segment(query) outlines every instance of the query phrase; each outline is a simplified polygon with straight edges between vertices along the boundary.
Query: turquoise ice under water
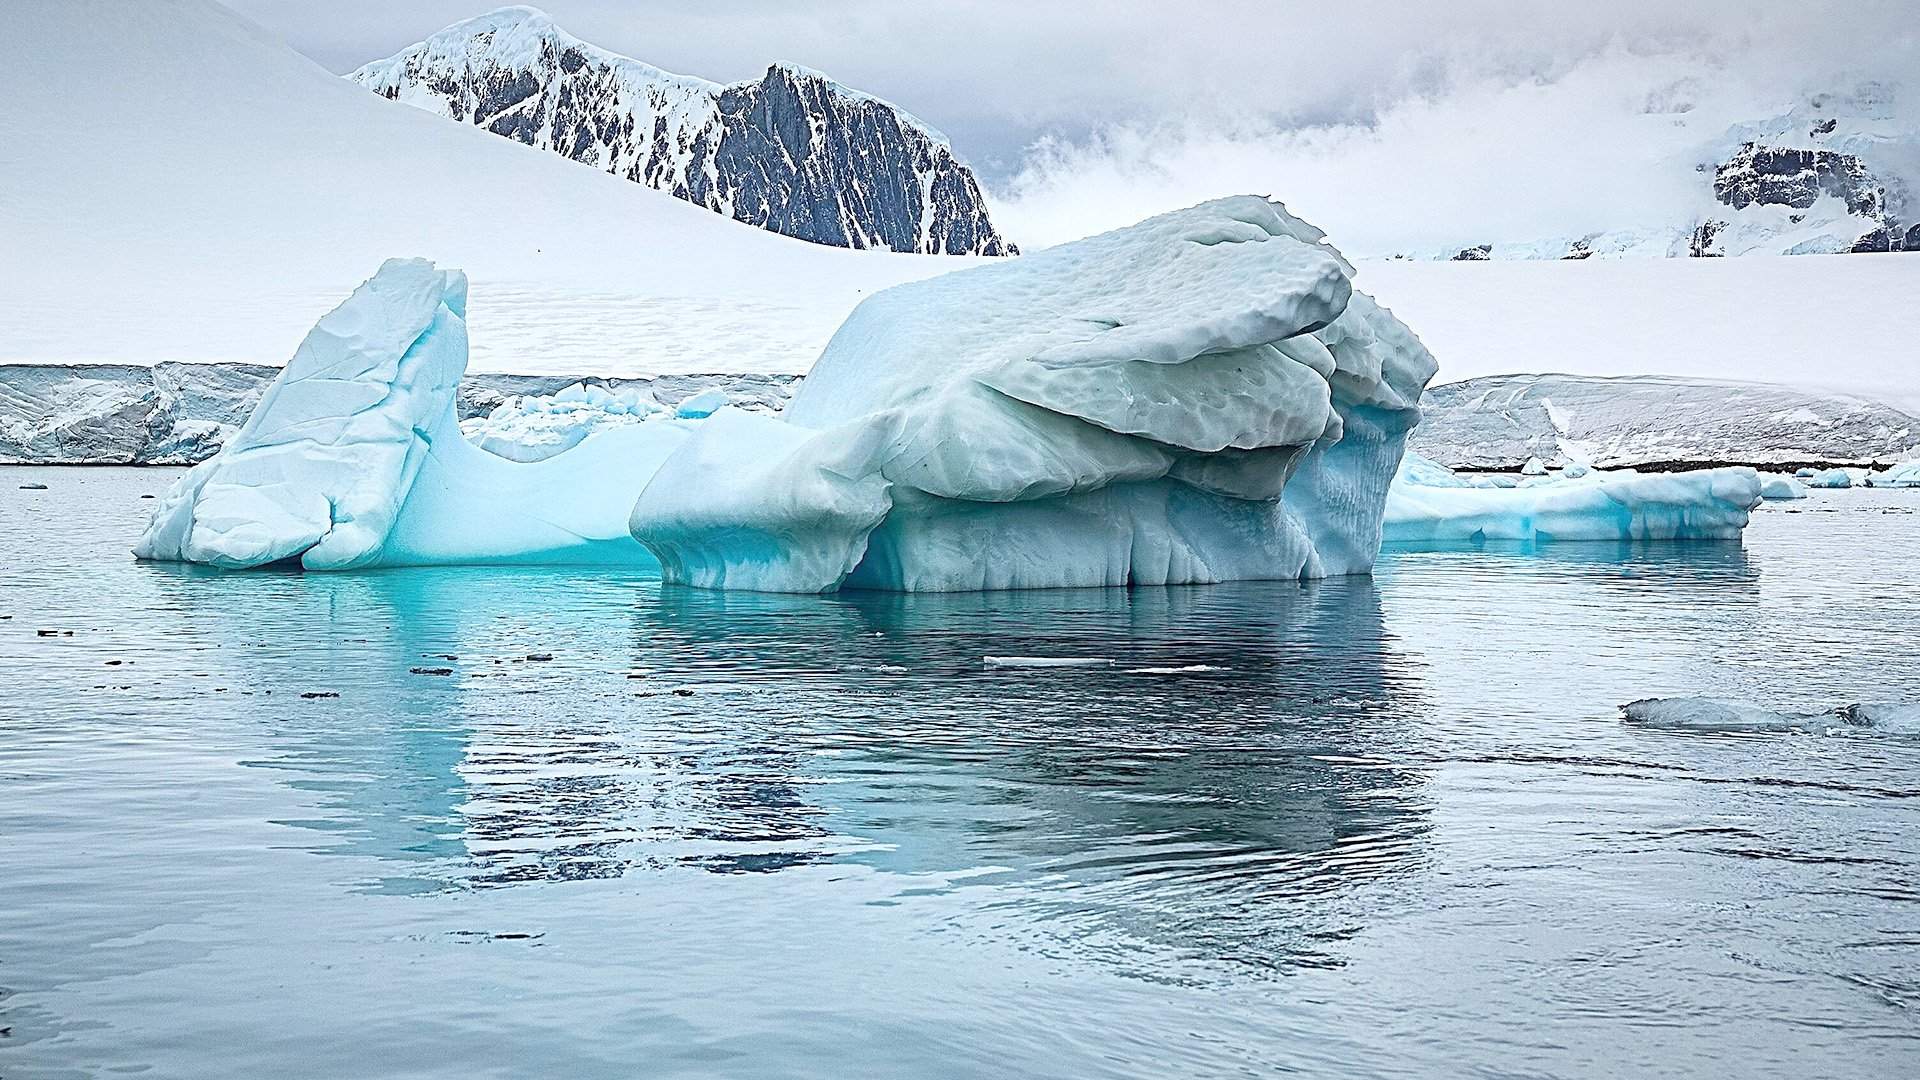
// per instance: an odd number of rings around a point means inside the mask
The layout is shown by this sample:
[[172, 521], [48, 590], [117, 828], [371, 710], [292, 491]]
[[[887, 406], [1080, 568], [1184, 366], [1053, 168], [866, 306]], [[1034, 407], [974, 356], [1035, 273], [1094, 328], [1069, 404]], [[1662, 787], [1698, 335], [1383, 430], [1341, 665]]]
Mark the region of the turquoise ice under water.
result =
[[[310, 575], [137, 564], [124, 553], [170, 471], [12, 468], [0, 478], [0, 967], [0, 1076], [334, 1077], [989, 1076], [1896, 1076], [1920, 1072], [1920, 738], [1690, 735], [1622, 726], [1615, 706], [1651, 694], [1708, 694], [1797, 708], [1920, 697], [1920, 493], [1844, 491], [1761, 512], [1741, 545], [1569, 545], [1536, 553], [1392, 553], [1372, 581], [958, 595], [795, 597], [701, 593], [607, 571], [442, 569]], [[1111, 659], [1110, 667], [986, 667], [986, 656]]]

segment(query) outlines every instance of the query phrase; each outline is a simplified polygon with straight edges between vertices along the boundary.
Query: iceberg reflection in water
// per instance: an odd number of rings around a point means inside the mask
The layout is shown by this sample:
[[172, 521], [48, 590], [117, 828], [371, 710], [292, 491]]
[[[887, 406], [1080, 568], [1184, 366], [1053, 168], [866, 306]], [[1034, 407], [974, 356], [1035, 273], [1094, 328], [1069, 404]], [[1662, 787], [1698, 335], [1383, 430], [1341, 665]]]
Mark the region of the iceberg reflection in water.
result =
[[[969, 594], [788, 596], [684, 589], [606, 566], [233, 574], [127, 560], [120, 551], [163, 479], [145, 470], [30, 470], [45, 492], [1, 487], [0, 592], [0, 872], [1, 1072], [229, 1076], [390, 1072], [421, 1076], [703, 1074], [814, 1076], [1168, 1076], [1297, 1069], [1317, 1075], [1906, 1075], [1920, 1054], [1910, 1023], [1920, 952], [1903, 923], [1920, 892], [1920, 742], [1891, 736], [1721, 736], [1623, 725], [1617, 706], [1647, 696], [1706, 695], [1792, 711], [1920, 687], [1920, 659], [1893, 626], [1920, 580], [1920, 548], [1904, 492], [1842, 491], [1816, 513], [1761, 507], [1744, 543], [1501, 545], [1384, 554], [1372, 580]], [[985, 656], [1111, 659], [1102, 667], [988, 667]], [[1833, 557], [1846, 544], [1886, 554], [1871, 562]]]

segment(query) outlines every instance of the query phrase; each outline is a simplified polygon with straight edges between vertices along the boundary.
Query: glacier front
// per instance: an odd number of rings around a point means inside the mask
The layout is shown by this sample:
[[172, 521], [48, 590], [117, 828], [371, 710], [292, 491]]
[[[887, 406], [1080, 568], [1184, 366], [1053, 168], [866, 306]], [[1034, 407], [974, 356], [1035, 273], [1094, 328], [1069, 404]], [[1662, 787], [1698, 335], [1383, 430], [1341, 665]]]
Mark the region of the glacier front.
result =
[[1435, 362], [1409, 329], [1351, 285], [1353, 267], [1316, 230], [1263, 198], [1222, 199], [1047, 251], [878, 292], [848, 317], [783, 416], [703, 405], [597, 431], [538, 461], [509, 461], [462, 438], [453, 394], [466, 360], [465, 277], [419, 260], [395, 260], [317, 325], [238, 435], [167, 494], [135, 553], [239, 568], [292, 559], [311, 569], [459, 562], [609, 562], [658, 565], [667, 580], [711, 587], [816, 592], [845, 586], [929, 591], [1297, 578], [1367, 572], [1379, 548], [1381, 506]]

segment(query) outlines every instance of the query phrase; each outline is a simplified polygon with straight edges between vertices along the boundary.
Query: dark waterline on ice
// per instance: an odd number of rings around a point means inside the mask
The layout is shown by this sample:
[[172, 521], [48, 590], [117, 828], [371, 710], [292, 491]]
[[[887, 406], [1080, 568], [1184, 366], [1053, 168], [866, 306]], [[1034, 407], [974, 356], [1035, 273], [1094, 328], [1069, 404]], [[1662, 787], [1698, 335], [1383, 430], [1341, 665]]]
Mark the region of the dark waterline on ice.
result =
[[[1920, 698], [1914, 612], [1920, 584], [1920, 492], [1840, 492], [1760, 512], [1745, 544], [1573, 545], [1537, 552], [1389, 553], [1372, 581], [941, 596], [709, 594], [606, 571], [455, 569], [350, 574], [226, 573], [134, 563], [125, 552], [168, 471], [16, 468], [0, 494], [0, 1076], [20, 1080], [144, 1069], [152, 1076], [1066, 1076], [1896, 1076], [1920, 1071], [1920, 738], [1700, 735], [1622, 726], [1615, 706], [1646, 695], [1707, 694], [1793, 709]], [[1097, 666], [988, 666], [985, 656], [1111, 661]]]

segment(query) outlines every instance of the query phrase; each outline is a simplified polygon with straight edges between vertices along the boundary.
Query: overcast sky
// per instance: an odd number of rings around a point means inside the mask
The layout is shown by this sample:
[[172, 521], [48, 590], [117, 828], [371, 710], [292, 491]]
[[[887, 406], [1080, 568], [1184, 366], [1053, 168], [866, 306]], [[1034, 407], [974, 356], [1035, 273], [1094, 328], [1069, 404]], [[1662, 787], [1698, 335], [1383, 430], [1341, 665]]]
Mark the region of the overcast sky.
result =
[[[1489, 230], [1521, 233], [1574, 215], [1600, 221], [1679, 194], [1670, 159], [1738, 119], [1757, 119], [1791, 105], [1797, 94], [1864, 78], [1895, 79], [1920, 69], [1916, 0], [1704, 0], [1451, 0], [1420, 3], [1113, 0], [1098, 5], [1009, 0], [668, 3], [649, 0], [546, 0], [540, 5], [575, 36], [668, 69], [724, 81], [756, 76], [773, 59], [799, 62], [903, 106], [946, 133], [986, 181], [1017, 239], [1050, 240], [1136, 217], [1139, 211], [1243, 189], [1275, 194], [1340, 233], [1357, 231], [1363, 206], [1396, 237], [1418, 241], [1418, 222], [1432, 215], [1482, 214]], [[345, 71], [494, 5], [478, 0], [226, 0], [332, 70]]]

